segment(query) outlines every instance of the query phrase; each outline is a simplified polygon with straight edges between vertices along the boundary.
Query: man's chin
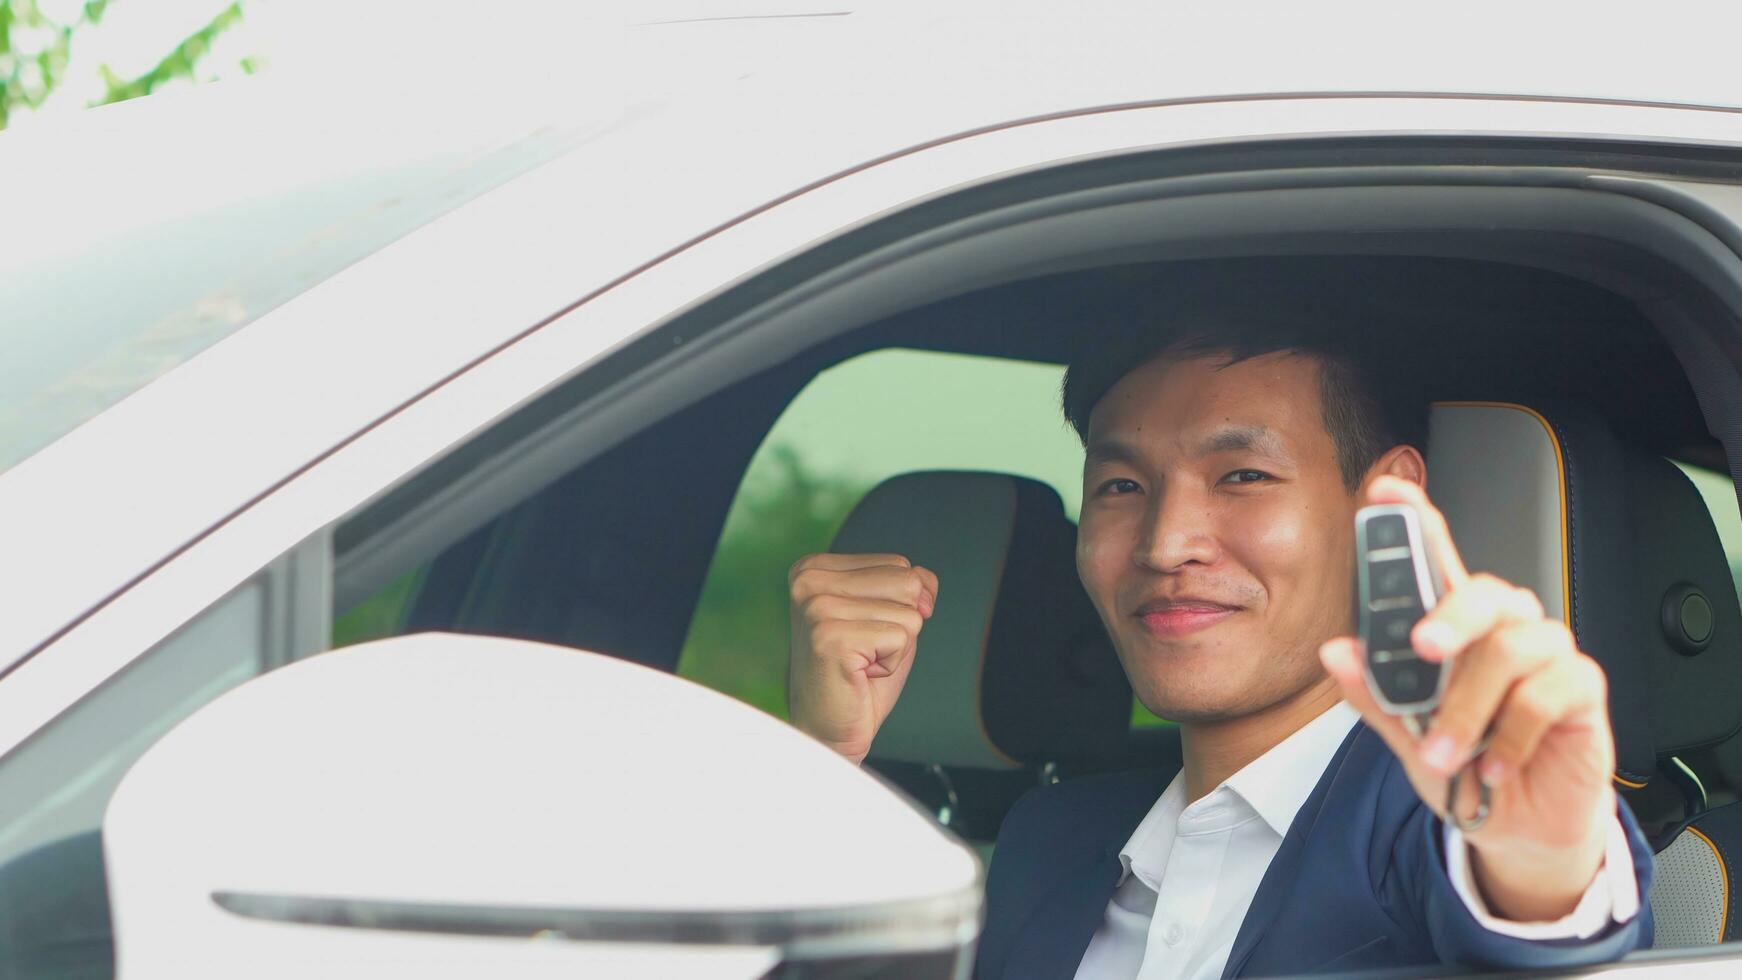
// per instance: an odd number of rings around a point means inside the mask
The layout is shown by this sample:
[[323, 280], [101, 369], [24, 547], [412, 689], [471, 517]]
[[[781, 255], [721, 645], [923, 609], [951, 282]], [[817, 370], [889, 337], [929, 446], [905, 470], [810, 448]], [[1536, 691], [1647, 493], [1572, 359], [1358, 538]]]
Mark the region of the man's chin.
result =
[[1310, 675], [1298, 677], [1267, 675], [1247, 677], [1245, 683], [1203, 684], [1204, 672], [1182, 671], [1171, 676], [1149, 676], [1153, 683], [1137, 686], [1136, 693], [1140, 702], [1158, 717], [1181, 724], [1212, 725], [1262, 714], [1291, 702], [1312, 688], [1316, 678]]
[[1158, 717], [1177, 724], [1212, 725], [1233, 721], [1247, 716], [1258, 710], [1246, 705], [1210, 704], [1193, 702], [1159, 701], [1152, 703], [1148, 700], [1143, 700], [1145, 707]]

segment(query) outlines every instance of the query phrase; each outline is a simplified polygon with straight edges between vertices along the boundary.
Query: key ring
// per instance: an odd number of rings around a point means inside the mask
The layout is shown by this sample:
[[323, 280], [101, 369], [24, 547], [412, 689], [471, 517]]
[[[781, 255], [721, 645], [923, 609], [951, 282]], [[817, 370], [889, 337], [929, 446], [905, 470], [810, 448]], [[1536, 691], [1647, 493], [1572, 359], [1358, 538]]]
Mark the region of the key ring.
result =
[[[1474, 814], [1467, 820], [1459, 816], [1456, 809], [1462, 777], [1472, 767], [1489, 745], [1490, 735], [1485, 735], [1477, 745], [1465, 765], [1449, 777], [1445, 807], [1446, 819], [1460, 832], [1469, 833], [1484, 825], [1491, 809], [1491, 786], [1477, 775], [1478, 805]], [[1418, 742], [1424, 735], [1432, 715], [1431, 711], [1401, 715], [1405, 727]]]

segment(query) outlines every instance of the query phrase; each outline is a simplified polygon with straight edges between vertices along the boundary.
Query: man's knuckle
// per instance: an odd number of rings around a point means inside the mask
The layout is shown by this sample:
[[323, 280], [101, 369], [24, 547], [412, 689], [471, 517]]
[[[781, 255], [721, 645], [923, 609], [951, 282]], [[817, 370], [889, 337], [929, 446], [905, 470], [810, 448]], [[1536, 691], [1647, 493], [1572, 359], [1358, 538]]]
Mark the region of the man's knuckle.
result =
[[1531, 686], [1522, 688], [1513, 695], [1508, 706], [1508, 712], [1518, 723], [1533, 725], [1548, 717], [1550, 710], [1549, 698], [1540, 686]]
[[805, 607], [806, 615], [817, 620], [834, 620], [843, 618], [844, 602], [840, 597], [826, 593], [819, 593], [806, 600]]
[[1514, 627], [1502, 626], [1489, 636], [1486, 646], [1493, 651], [1493, 655], [1506, 660], [1515, 660], [1530, 644], [1530, 632]]
[[792, 596], [796, 599], [807, 598], [816, 594], [821, 591], [821, 583], [824, 573], [821, 569], [814, 566], [807, 565], [793, 573], [790, 580]]

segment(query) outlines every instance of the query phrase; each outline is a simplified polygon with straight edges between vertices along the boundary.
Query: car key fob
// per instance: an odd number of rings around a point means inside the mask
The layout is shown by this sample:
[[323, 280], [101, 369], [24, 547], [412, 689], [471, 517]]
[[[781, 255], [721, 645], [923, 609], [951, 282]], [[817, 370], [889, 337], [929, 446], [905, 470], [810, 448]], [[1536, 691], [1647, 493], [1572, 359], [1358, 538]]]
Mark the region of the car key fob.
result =
[[1388, 713], [1402, 716], [1416, 731], [1438, 704], [1447, 674], [1440, 663], [1421, 660], [1409, 638], [1416, 623], [1434, 606], [1443, 590], [1438, 563], [1429, 551], [1415, 510], [1404, 503], [1362, 507], [1355, 516], [1357, 628], [1363, 647], [1366, 684], [1379, 706]]

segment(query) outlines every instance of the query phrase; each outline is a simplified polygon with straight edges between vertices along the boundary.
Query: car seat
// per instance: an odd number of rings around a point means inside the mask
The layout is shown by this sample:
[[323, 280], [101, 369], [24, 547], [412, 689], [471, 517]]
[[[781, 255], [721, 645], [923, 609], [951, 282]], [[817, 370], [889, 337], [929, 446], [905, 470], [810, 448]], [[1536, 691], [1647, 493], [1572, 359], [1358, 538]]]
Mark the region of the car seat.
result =
[[[969, 841], [991, 842], [1008, 807], [1035, 782], [1137, 763], [1130, 738], [1132, 690], [1075, 571], [1075, 530], [1054, 490], [1040, 482], [999, 473], [927, 471], [898, 475], [875, 487], [852, 511], [833, 541], [832, 552], [899, 553], [940, 576], [937, 608], [920, 635], [911, 675], [872, 747], [866, 765], [903, 789]], [[1177, 766], [1177, 744], [1170, 753], [1165, 739], [1152, 745], [1151, 764]]]
[[1734, 912], [1727, 896], [1732, 856], [1742, 844], [1742, 809], [1726, 807], [1702, 814], [1703, 801], [1678, 756], [1728, 738], [1742, 723], [1742, 619], [1728, 566], [1709, 512], [1690, 481], [1670, 461], [1623, 446], [1590, 414], [1568, 407], [1446, 402], [1433, 408], [1429, 441], [1429, 492], [1446, 514], [1467, 565], [1535, 589], [1549, 613], [1566, 619], [1583, 650], [1601, 663], [1608, 676], [1617, 758], [1615, 782], [1652, 840], [1660, 863], [1651, 893], [1656, 947], [1722, 942], [1732, 935]]

